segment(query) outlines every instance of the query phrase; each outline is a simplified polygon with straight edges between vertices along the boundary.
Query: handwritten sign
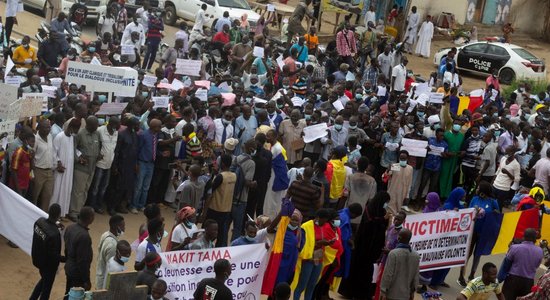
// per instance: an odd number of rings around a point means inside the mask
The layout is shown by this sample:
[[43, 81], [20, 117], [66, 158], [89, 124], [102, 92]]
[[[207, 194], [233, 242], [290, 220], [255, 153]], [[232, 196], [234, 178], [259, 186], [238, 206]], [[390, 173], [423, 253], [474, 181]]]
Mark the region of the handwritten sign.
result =
[[41, 115], [44, 101], [48, 102], [47, 101], [47, 96], [42, 93], [24, 93], [22, 98], [20, 99], [21, 105], [19, 117], [22, 118], [37, 116]]
[[332, 103], [333, 106], [338, 112], [344, 109], [344, 107], [341, 101], [337, 100]]
[[421, 157], [426, 157], [428, 142], [426, 141], [417, 140], [405, 138], [403, 138], [401, 144], [402, 142], [401, 150], [407, 150], [410, 156]]
[[444, 93], [430, 93], [429, 102], [432, 103], [440, 104], [443, 103]]
[[56, 94], [57, 88], [55, 86], [51, 86], [43, 85], [41, 86], [43, 91], [43, 92], [47, 97], [52, 98], [56, 98]]
[[199, 98], [202, 101], [207, 101], [207, 92], [209, 92], [205, 89], [198, 89], [195, 93], [195, 97]]
[[3, 133], [7, 133], [7, 141], [8, 143], [13, 141], [14, 139], [15, 130], [16, 124], [19, 122], [16, 120], [6, 120], [8, 121], [0, 122], [0, 135]]
[[121, 45], [121, 55], [134, 55], [135, 53], [135, 46], [133, 45]]
[[152, 99], [154, 103], [153, 109], [162, 108], [169, 108], [169, 97], [164, 97], [164, 96], [162, 97], [152, 97]]
[[97, 114], [95, 115], [109, 115], [107, 116], [114, 115], [121, 115], [124, 110], [128, 104], [129, 103], [103, 103], [100, 107], [99, 111], [95, 113]]
[[193, 76], [200, 76], [201, 69], [202, 65], [202, 61], [200, 60], [176, 59], [176, 69], [175, 73], [178, 74]]
[[[9, 105], [15, 101], [17, 100], [18, 88], [14, 86], [2, 83], [0, 83], [0, 119], [4, 120], [11, 119], [9, 115], [8, 114]], [[17, 119], [17, 117], [13, 118]]]
[[184, 88], [185, 87], [184, 83], [177, 79], [173, 79], [172, 84], [171, 83], [173, 90], [177, 90], [176, 91]]
[[142, 84], [148, 87], [154, 87], [157, 81], [157, 78], [155, 76], [145, 75], [142, 81]]
[[19, 87], [22, 81], [20, 76], [6, 76], [5, 79], [5, 83], [11, 85]]
[[315, 125], [305, 127], [303, 130], [304, 134], [304, 141], [305, 143], [309, 143], [327, 135], [327, 128], [328, 130], [327, 124], [323, 122]]

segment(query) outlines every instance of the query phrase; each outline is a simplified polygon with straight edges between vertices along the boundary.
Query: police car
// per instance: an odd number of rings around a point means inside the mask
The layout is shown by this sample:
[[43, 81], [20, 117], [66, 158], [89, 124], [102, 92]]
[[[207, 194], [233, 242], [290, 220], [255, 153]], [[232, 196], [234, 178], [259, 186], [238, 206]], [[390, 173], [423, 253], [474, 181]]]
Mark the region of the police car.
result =
[[[516, 78], [525, 78], [539, 80], [546, 80], [545, 66], [544, 61], [538, 58], [523, 48], [516, 45], [497, 42], [486, 42], [484, 41], [465, 45], [457, 48], [457, 53], [454, 58], [459, 70], [472, 72], [482, 75], [489, 75], [495, 67], [499, 72], [499, 81], [505, 84], [509, 84]], [[451, 48], [443, 48], [436, 53], [434, 59], [434, 64], [439, 66], [442, 58], [446, 56], [448, 52]]]

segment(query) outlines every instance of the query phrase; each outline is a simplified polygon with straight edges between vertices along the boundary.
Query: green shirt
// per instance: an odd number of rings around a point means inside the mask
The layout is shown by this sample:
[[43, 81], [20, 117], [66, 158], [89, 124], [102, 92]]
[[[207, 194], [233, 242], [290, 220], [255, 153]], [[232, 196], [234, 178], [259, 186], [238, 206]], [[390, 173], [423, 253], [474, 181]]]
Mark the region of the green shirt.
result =
[[[96, 131], [90, 134], [85, 128], [81, 128], [75, 138], [75, 162], [74, 166], [75, 170], [79, 170], [85, 172], [92, 175], [95, 170], [97, 159], [100, 153], [101, 147], [100, 136], [96, 129]], [[88, 162], [84, 165], [79, 163], [79, 159], [78, 159], [81, 154]]]

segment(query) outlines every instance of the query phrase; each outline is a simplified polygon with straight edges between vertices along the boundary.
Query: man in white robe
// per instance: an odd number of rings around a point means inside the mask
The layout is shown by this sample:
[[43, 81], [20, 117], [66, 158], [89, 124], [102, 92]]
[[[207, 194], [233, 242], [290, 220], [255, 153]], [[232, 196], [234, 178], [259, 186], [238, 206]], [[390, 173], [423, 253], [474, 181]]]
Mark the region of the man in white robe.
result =
[[416, 6], [411, 7], [411, 14], [408, 16], [406, 30], [404, 38], [404, 50], [410, 54], [412, 53], [412, 46], [414, 45], [416, 38], [418, 30], [419, 20], [419, 15], [418, 15]]
[[416, 54], [425, 58], [430, 58], [430, 53], [431, 41], [433, 37], [434, 29], [433, 23], [431, 21], [431, 17], [432, 16], [428, 15], [425, 20], [422, 24], [418, 35], [418, 39], [415, 51], [415, 55]]
[[52, 198], [50, 203], [58, 203], [61, 208], [61, 215], [62, 217], [68, 214], [69, 212], [71, 197], [71, 192], [73, 184], [74, 150], [74, 137], [80, 128], [80, 120], [76, 119], [72, 119], [65, 130], [54, 138], [53, 143], [56, 160], [56, 168], [54, 176], [54, 186]]

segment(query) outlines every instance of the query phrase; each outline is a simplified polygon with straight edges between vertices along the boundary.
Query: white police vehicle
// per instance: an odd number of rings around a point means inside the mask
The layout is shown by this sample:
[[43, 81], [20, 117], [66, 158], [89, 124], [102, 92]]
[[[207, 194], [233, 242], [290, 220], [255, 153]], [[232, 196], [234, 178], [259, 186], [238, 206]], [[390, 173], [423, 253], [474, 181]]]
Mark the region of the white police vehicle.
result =
[[[499, 73], [499, 81], [507, 85], [517, 78], [524, 78], [538, 80], [546, 80], [546, 74], [544, 61], [536, 57], [528, 51], [521, 47], [516, 45], [497, 42], [484, 42], [471, 43], [457, 48], [457, 53], [454, 58], [458, 69], [483, 75], [490, 75], [493, 69], [497, 69]], [[434, 64], [439, 66], [443, 57], [445, 57], [451, 48], [442, 48], [434, 55]]]

